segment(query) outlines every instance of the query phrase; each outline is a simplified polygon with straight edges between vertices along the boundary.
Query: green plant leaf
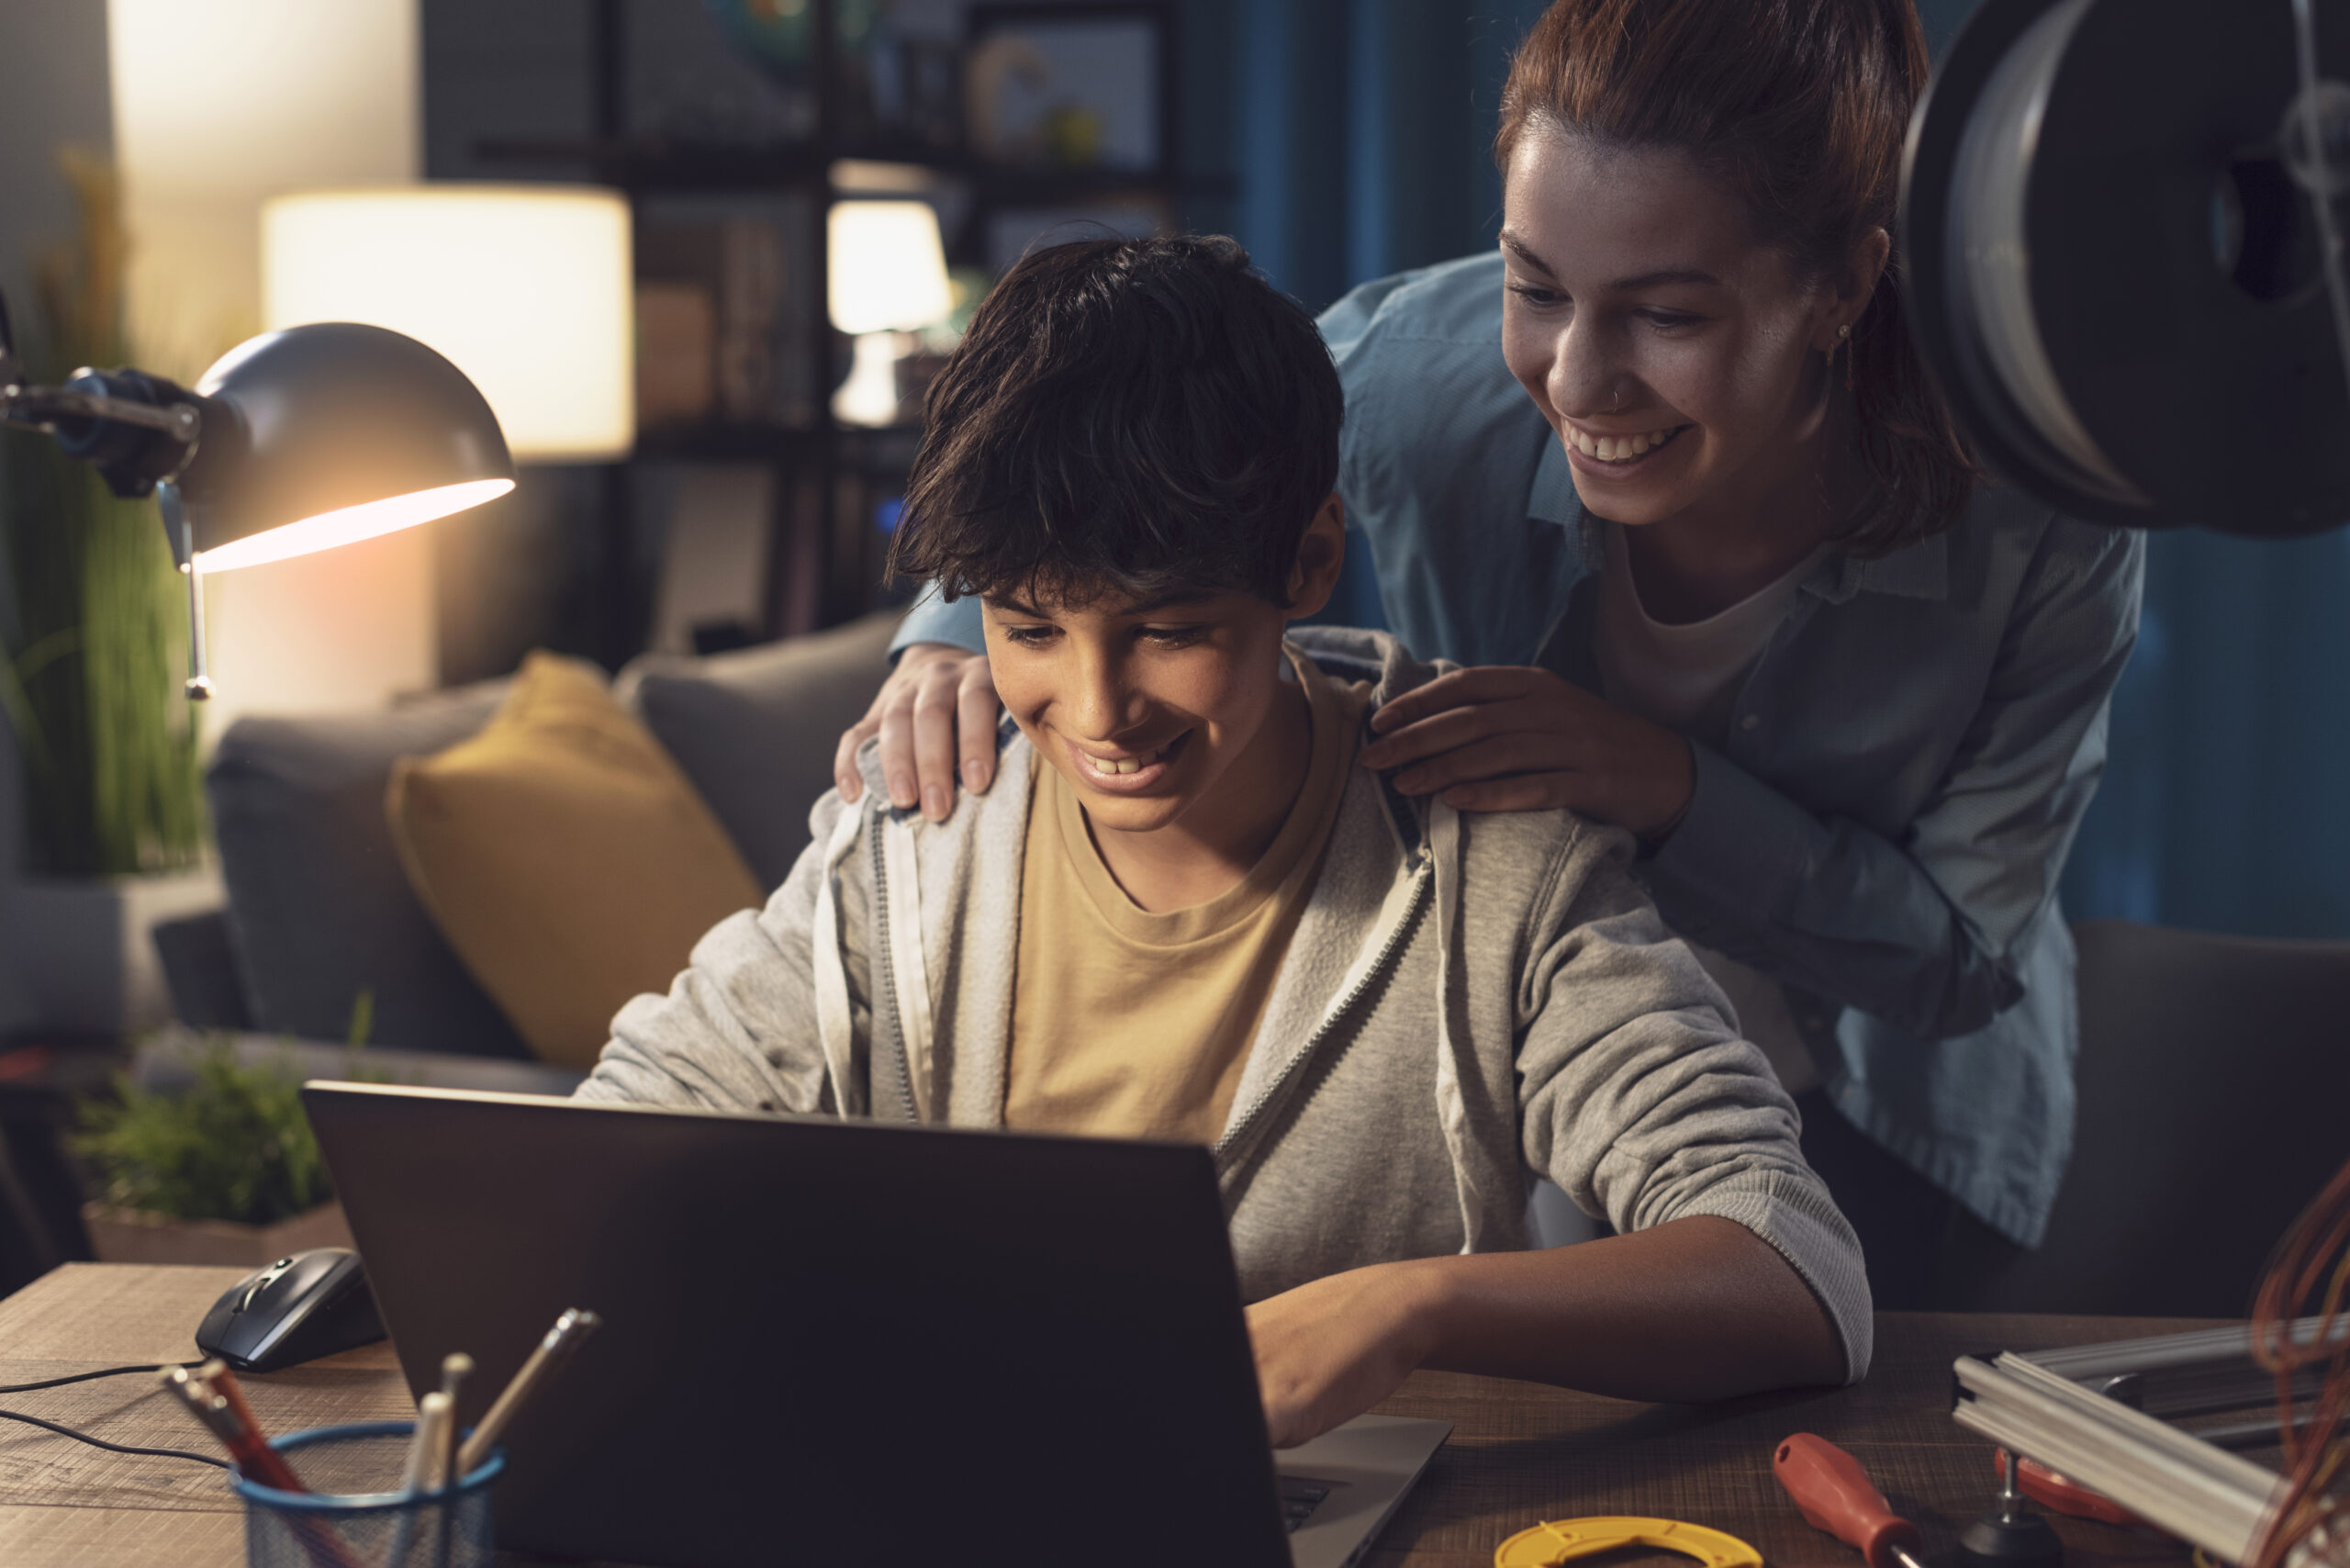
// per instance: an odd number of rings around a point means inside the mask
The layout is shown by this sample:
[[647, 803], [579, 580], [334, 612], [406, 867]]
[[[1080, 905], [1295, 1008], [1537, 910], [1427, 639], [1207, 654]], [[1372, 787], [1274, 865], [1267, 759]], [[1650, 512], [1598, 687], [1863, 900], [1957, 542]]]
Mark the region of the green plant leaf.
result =
[[[328, 1171], [299, 1098], [301, 1073], [291, 1051], [274, 1061], [248, 1065], [238, 1062], [232, 1036], [208, 1036], [195, 1060], [196, 1081], [184, 1092], [169, 1095], [140, 1088], [125, 1074], [116, 1075], [113, 1098], [84, 1101], [73, 1148], [99, 1170], [107, 1203], [185, 1220], [220, 1220], [264, 1226], [308, 1211], [332, 1197]], [[384, 1075], [353, 1071], [353, 1077], [383, 1081]]]

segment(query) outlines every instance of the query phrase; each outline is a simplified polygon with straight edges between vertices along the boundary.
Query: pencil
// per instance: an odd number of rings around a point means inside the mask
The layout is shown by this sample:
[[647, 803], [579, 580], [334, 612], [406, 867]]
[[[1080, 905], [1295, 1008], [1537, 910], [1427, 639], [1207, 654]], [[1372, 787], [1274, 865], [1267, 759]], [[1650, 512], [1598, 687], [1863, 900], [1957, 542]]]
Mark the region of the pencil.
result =
[[524, 1405], [555, 1374], [581, 1343], [601, 1325], [601, 1318], [592, 1311], [572, 1307], [562, 1314], [510, 1382], [504, 1388], [464, 1445], [456, 1462], [455, 1474], [468, 1475], [487, 1461], [500, 1436]]

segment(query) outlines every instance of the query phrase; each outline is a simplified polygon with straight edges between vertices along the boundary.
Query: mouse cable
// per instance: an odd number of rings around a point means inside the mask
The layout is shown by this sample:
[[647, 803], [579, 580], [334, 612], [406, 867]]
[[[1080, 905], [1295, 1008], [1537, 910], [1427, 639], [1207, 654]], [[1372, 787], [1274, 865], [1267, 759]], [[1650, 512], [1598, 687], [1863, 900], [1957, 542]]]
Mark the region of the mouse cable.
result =
[[[185, 1459], [223, 1469], [231, 1468], [228, 1461], [185, 1450], [132, 1446], [114, 1443], [39, 1417], [0, 1408], [0, 1418], [25, 1423], [109, 1451], [131, 1455]], [[191, 1363], [156, 1363], [110, 1368], [14, 1385], [0, 1385], [0, 1394], [13, 1394], [42, 1390], [106, 1377], [162, 1371], [170, 1366], [200, 1364]]]
[[203, 1363], [191, 1361], [133, 1365], [109, 1368], [10, 1385], [0, 1385], [0, 1395], [43, 1390], [96, 1379], [144, 1372], [160, 1372], [173, 1366], [185, 1366], [192, 1369]]
[[225, 1470], [231, 1468], [230, 1462], [215, 1457], [182, 1450], [132, 1446], [117, 1444], [44, 1418], [15, 1411], [0, 1409], [0, 1418], [25, 1423], [106, 1450], [128, 1455], [165, 1457], [193, 1461]]

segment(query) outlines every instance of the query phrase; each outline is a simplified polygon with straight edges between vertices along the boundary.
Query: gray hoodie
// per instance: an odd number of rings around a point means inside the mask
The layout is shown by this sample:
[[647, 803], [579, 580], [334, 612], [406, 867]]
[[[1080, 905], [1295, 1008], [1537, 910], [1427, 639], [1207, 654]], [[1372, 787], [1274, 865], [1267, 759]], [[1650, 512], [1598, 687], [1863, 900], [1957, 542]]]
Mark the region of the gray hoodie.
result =
[[[1470, 815], [1398, 795], [1366, 769], [1351, 770], [1320, 876], [1279, 970], [1214, 1156], [1244, 1295], [1252, 1301], [1345, 1269], [1412, 1257], [1523, 1248], [1532, 1174], [1549, 1175], [1583, 1208], [1626, 1232], [1698, 1214], [1739, 1222], [1780, 1251], [1823, 1304], [1840, 1330], [1850, 1380], [1863, 1375], [1872, 1351], [1870, 1297], [1858, 1240], [1799, 1153], [1797, 1114], [1756, 1047], [1740, 1038], [1727, 1002], [1627, 871], [1633, 841], [1562, 811]], [[704, 936], [666, 997], [640, 996], [623, 1007], [582, 1099], [1001, 1126], [1009, 1053], [1019, 894], [1035, 752], [1008, 719], [1001, 728], [999, 782], [939, 825], [890, 807], [869, 745], [860, 806], [824, 795], [810, 817], [814, 841], [764, 909], [733, 915]], [[1437, 675], [1383, 633], [1305, 628], [1293, 643], [1334, 678], [1374, 681], [1371, 707]]]

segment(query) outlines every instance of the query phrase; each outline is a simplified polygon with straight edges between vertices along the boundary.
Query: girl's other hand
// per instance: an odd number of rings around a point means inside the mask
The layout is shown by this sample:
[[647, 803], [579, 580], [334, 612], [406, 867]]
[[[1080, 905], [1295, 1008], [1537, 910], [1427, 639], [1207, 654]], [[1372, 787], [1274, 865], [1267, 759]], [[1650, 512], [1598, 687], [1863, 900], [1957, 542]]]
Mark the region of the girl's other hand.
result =
[[1518, 811], [1568, 808], [1654, 841], [1670, 831], [1686, 812], [1694, 789], [1694, 757], [1687, 740], [1670, 730], [1628, 712], [1546, 670], [1521, 666], [1481, 666], [1449, 672], [1380, 707], [1371, 722], [1378, 739], [1360, 755], [1360, 765], [1379, 770], [1400, 769], [1393, 782], [1407, 795], [1437, 794], [1458, 810]]
[[843, 801], [853, 803], [861, 798], [864, 786], [854, 759], [866, 738], [879, 734], [879, 757], [891, 804], [903, 810], [919, 803], [927, 818], [941, 823], [951, 813], [956, 798], [957, 750], [962, 750], [961, 783], [975, 793], [984, 793], [992, 781], [997, 719], [1001, 710], [986, 658], [948, 644], [909, 644], [862, 720], [843, 734], [835, 752], [835, 780]]

